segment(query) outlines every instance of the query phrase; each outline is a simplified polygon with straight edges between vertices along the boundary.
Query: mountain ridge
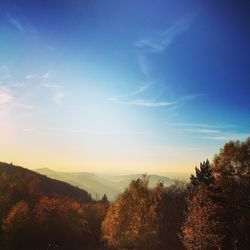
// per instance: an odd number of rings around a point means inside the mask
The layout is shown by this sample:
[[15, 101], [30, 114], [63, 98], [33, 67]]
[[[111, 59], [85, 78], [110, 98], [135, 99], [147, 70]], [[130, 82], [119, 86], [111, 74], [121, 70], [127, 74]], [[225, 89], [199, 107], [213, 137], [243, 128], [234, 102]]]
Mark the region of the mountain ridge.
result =
[[[96, 173], [86, 172], [63, 172], [57, 171], [47, 168], [41, 168], [33, 170], [41, 174], [46, 175], [52, 178], [64, 181], [81, 188], [87, 191], [94, 197], [99, 198], [106, 194], [110, 200], [114, 200], [128, 185], [131, 181], [142, 177], [143, 174], [135, 174], [113, 175]], [[152, 174], [153, 175], [148, 175], [149, 179], [149, 185], [154, 186], [158, 182], [162, 182], [166, 186], [174, 183], [173, 179], [163, 176]]]

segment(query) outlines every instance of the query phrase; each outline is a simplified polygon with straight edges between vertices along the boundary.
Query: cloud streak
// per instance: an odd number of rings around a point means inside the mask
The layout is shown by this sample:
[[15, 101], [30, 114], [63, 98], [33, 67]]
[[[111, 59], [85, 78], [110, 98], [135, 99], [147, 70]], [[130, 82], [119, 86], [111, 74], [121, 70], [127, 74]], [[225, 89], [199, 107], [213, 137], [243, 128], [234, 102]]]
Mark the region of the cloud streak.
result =
[[238, 140], [243, 140], [248, 137], [249, 137], [249, 134], [245, 133], [221, 133], [221, 135], [215, 136], [211, 135], [213, 136], [202, 136], [198, 138], [204, 140], [221, 141]]
[[133, 105], [146, 107], [153, 108], [162, 107], [173, 106], [178, 104], [178, 102], [174, 102], [160, 101], [152, 99], [135, 98], [138, 96], [142, 94], [150, 88], [153, 84], [152, 83], [148, 83], [139, 87], [139, 88], [132, 92], [121, 96], [117, 96], [108, 98], [107, 100], [110, 101], [120, 104]]
[[7, 14], [7, 18], [9, 23], [20, 31], [23, 32], [24, 30], [24, 29], [20, 22], [17, 18], [12, 17], [11, 15]]
[[[235, 131], [236, 125], [230, 124], [213, 124], [193, 123], [168, 123], [169, 126], [172, 126], [178, 129], [178, 130], [187, 132], [194, 133], [194, 138], [200, 139], [200, 140], [221, 141], [237, 140], [240, 139], [245, 140], [243, 139], [249, 136], [249, 134]], [[231, 130], [234, 129], [234, 131]]]
[[176, 37], [180, 35], [184, 32], [189, 28], [191, 23], [189, 19], [182, 19], [175, 23], [171, 26], [165, 30], [153, 36], [137, 40], [134, 44], [137, 48], [149, 53], [158, 53], [164, 51], [167, 47], [171, 45]]
[[[151, 78], [147, 59], [149, 53], [157, 53], [165, 51], [167, 47], [171, 45], [174, 41], [176, 37], [180, 35], [190, 27], [191, 21], [190, 17], [185, 19], [182, 19], [176, 22], [171, 26], [164, 30], [147, 37], [142, 38], [138, 40], [133, 45], [139, 50], [138, 59], [139, 66], [142, 73], [148, 81]], [[187, 95], [176, 100], [171, 102], [163, 100], [157, 100], [159, 99], [154, 97], [150, 99], [140, 98], [131, 98], [143, 93], [153, 85], [152, 83], [150, 83], [140, 87], [138, 90], [126, 95], [109, 98], [109, 100], [117, 103], [124, 104], [134, 105], [148, 107], [171, 107], [175, 109], [179, 107], [187, 101], [190, 101], [204, 94], [199, 94]], [[154, 81], [154, 86], [157, 81]], [[156, 91], [159, 93], [159, 90]]]
[[209, 130], [215, 130], [231, 128], [236, 127], [236, 125], [230, 124], [214, 124], [196, 123], [168, 123], [169, 126], [179, 127], [183, 129], [192, 129], [196, 130], [200, 128], [200, 129]]
[[177, 102], [173, 102], [159, 101], [151, 100], [141, 99], [129, 100], [125, 100], [113, 98], [109, 98], [108, 100], [121, 104], [134, 105], [139, 106], [150, 107], [148, 108], [164, 107], [173, 106], [178, 104]]
[[37, 76], [30, 74], [28, 74], [24, 77], [27, 79], [32, 79], [37, 77]]
[[58, 88], [62, 88], [64, 86], [57, 84], [53, 84], [45, 83], [41, 85], [44, 87], [54, 89]]

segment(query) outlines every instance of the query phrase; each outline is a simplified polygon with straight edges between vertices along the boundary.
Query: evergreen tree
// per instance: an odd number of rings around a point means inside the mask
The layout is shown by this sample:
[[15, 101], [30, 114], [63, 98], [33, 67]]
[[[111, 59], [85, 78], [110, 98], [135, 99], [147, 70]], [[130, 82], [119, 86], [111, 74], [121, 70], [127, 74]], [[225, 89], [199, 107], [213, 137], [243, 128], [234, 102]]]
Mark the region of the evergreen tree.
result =
[[200, 163], [200, 168], [195, 167], [196, 176], [192, 175], [191, 174], [190, 181], [191, 179], [191, 184], [194, 186], [198, 185], [202, 183], [206, 185], [212, 184], [211, 183], [214, 178], [212, 174], [212, 170], [210, 166], [210, 164], [208, 160], [207, 160], [202, 163]]
[[106, 194], [104, 194], [101, 200], [101, 202], [105, 203], [109, 203], [108, 198]]

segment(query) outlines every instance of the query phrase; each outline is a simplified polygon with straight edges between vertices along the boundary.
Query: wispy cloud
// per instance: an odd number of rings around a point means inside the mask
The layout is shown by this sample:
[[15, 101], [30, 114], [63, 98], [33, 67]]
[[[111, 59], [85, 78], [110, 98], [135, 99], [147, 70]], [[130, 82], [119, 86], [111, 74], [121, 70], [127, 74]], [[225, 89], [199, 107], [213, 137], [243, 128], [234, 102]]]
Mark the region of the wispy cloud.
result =
[[141, 71], [145, 78], [146, 79], [150, 79], [150, 70], [149, 63], [146, 56], [142, 55], [138, 56], [138, 61], [139, 67]]
[[199, 133], [203, 133], [207, 134], [212, 133], [221, 133], [221, 131], [220, 130], [210, 129], [182, 129], [185, 131]]
[[0, 85], [5, 88], [21, 88], [25, 86], [25, 83], [16, 81], [3, 81], [5, 82], [0, 82]]
[[106, 100], [111, 101], [120, 104], [134, 105], [139, 106], [149, 107], [151, 108], [162, 107], [173, 106], [179, 104], [176, 102], [169, 102], [160, 100], [151, 99], [137, 98], [135, 97], [139, 96], [149, 89], [153, 84], [154, 83], [148, 83], [143, 85], [142, 85], [137, 89], [136, 90], [124, 95], [112, 97], [111, 97]]
[[144, 84], [140, 86], [135, 90], [126, 94], [110, 98], [108, 99], [113, 101], [116, 100], [120, 100], [124, 99], [123, 100], [129, 97], [132, 97], [137, 96], [143, 93], [150, 88], [153, 84], [154, 83], [148, 83]]
[[32, 79], [37, 78], [42, 79], [46, 79], [54, 77], [54, 75], [49, 71], [46, 72], [42, 74], [34, 74], [30, 73], [32, 74], [28, 74], [24, 77], [27, 79]]
[[54, 77], [54, 75], [49, 71], [48, 71], [42, 75], [42, 78], [46, 79]]
[[14, 107], [15, 106], [25, 109], [31, 110], [35, 108], [34, 106], [26, 104], [20, 103], [14, 103]]
[[4, 89], [0, 89], [0, 105], [8, 104], [9, 103], [13, 100], [13, 96], [6, 90]]
[[198, 137], [199, 139], [206, 140], [221, 141], [238, 140], [245, 140], [248, 136], [249, 138], [250, 133], [228, 133], [224, 132], [217, 136], [215, 135], [208, 136], [204, 136]]
[[249, 134], [240, 132], [237, 132], [236, 129], [240, 127], [237, 126], [232, 124], [216, 124], [194, 123], [168, 123], [169, 126], [172, 126], [176, 128], [181, 131], [184, 131], [189, 132], [194, 134], [194, 138], [197, 138], [202, 140], [223, 141], [235, 140], [240, 139], [240, 140], [245, 138], [249, 136]]
[[137, 95], [141, 94], [147, 90], [152, 86], [152, 83], [147, 83], [143, 85], [142, 85], [136, 90], [128, 94], [127, 97], [137, 96]]
[[191, 19], [190, 18], [186, 18], [178, 21], [171, 26], [167, 28], [167, 29], [152, 36], [144, 38], [137, 40], [134, 44], [137, 48], [141, 49], [145, 52], [151, 53], [155, 53], [164, 51], [167, 47], [173, 43], [174, 39], [185, 31], [189, 28], [191, 23]]
[[149, 100], [141, 99], [129, 100], [125, 100], [113, 98], [109, 98], [109, 100], [117, 103], [124, 104], [140, 106], [155, 108], [156, 107], [162, 107], [173, 106], [179, 104], [176, 102], [169, 102], [161, 101]]
[[124, 104], [141, 106], [148, 107], [170, 107], [175, 109], [178, 108], [185, 103], [185, 102], [190, 101], [199, 97], [203, 95], [202, 94], [198, 94], [188, 95], [180, 98], [173, 101], [160, 100], [157, 98], [150, 99], [140, 98], [135, 98], [138, 96], [142, 94], [150, 88], [151, 87], [156, 85], [152, 83], [148, 83], [148, 84], [143, 85], [136, 90], [130, 93], [120, 96], [111, 97], [107, 99], [107, 100], [120, 104]]
[[204, 93], [199, 93], [197, 94], [188, 94], [181, 97], [180, 100], [184, 102], [186, 101], [190, 101], [205, 95]]
[[176, 146], [160, 145], [153, 145], [152, 148], [163, 151], [174, 152], [192, 151], [196, 151], [200, 149], [199, 148], [190, 146]]
[[214, 124], [198, 123], [166, 123], [170, 126], [179, 127], [189, 129], [198, 129], [198, 128], [210, 130], [213, 129], [211, 130], [215, 129], [216, 130], [223, 129], [236, 127], [236, 125], [230, 124]]
[[[7, 111], [12, 109], [15, 108], [15, 107], [29, 110], [34, 109], [34, 106], [24, 103], [20, 100], [14, 95], [13, 91], [10, 91], [10, 88], [4, 88], [0, 89], [0, 107], [3, 106], [5, 110]], [[6, 108], [7, 106], [7, 109], [5, 109]]]
[[[164, 30], [160, 32], [151, 34], [150, 36], [146, 36], [136, 41], [134, 45], [138, 50], [137, 56], [139, 67], [147, 82], [150, 82], [150, 84], [145, 85], [130, 94], [125, 95], [111, 98], [108, 100], [122, 104], [127, 104], [148, 107], [172, 107], [170, 108], [175, 109], [183, 105], [187, 101], [189, 101], [199, 97], [204, 94], [197, 94], [187, 95], [180, 98], [177, 98], [173, 101], [159, 100], [161, 89], [157, 83], [158, 82], [156, 79], [152, 80], [151, 71], [150, 73], [151, 66], [149, 60], [149, 53], [156, 53], [164, 51], [167, 47], [173, 43], [175, 38], [180, 35], [190, 27], [191, 22], [191, 18], [185, 18], [187, 19], [182, 19], [176, 22], [171, 26]], [[131, 98], [143, 93], [152, 86], [154, 86], [153, 92], [158, 94], [151, 99], [139, 98]], [[156, 89], [156, 85], [158, 88]]]
[[53, 89], [56, 88], [61, 88], [64, 86], [57, 84], [53, 84], [45, 83], [41, 85], [44, 87]]
[[7, 14], [7, 16], [8, 22], [20, 31], [23, 32], [24, 30], [24, 29], [20, 21], [19, 19], [18, 21], [18, 19], [14, 17], [9, 14]]
[[63, 98], [65, 97], [65, 93], [61, 92], [56, 93], [53, 97], [53, 101], [58, 105], [61, 105], [62, 103]]
[[234, 139], [233, 137], [229, 136], [202, 136], [204, 137], [199, 137], [199, 139], [212, 140], [214, 140], [219, 141], [217, 140], [222, 141], [226, 141]]
[[36, 75], [28, 74], [24, 77], [27, 79], [32, 79], [38, 77]]

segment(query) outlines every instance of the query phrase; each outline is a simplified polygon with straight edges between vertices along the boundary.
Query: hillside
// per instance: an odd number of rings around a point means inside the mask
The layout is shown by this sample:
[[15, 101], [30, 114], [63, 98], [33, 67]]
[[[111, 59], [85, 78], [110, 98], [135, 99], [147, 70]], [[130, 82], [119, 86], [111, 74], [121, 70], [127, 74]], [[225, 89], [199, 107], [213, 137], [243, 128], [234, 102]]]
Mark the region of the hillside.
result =
[[50, 197], [69, 197], [74, 199], [80, 202], [88, 202], [92, 201], [91, 195], [86, 191], [63, 181], [59, 180], [52, 179], [33, 171], [11, 164], [0, 162], [0, 177], [10, 184], [11, 183], [13, 188], [20, 193], [21, 196], [25, 196], [27, 194], [32, 195], [33, 192], [40, 195], [44, 195]]
[[[39, 173], [47, 176], [51, 178], [67, 182], [73, 185], [88, 191], [94, 197], [102, 197], [105, 193], [110, 200], [114, 200], [118, 194], [124, 191], [124, 190], [132, 180], [135, 180], [143, 176], [141, 174], [123, 175], [112, 175], [98, 174], [86, 172], [59, 172], [46, 168], [42, 168], [35, 170]], [[167, 186], [175, 182], [172, 179], [165, 177], [157, 175], [149, 175], [149, 185], [152, 187], [159, 181], [163, 182], [165, 186]]]
[[33, 249], [95, 249], [103, 245], [100, 239], [101, 224], [106, 214], [109, 205], [106, 200], [100, 201], [92, 200], [91, 195], [86, 191], [67, 183], [57, 180], [55, 180], [27, 169], [11, 164], [0, 162], [0, 249], [6, 250]]

